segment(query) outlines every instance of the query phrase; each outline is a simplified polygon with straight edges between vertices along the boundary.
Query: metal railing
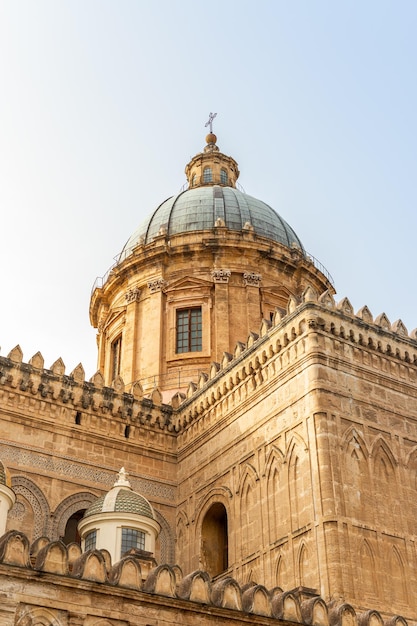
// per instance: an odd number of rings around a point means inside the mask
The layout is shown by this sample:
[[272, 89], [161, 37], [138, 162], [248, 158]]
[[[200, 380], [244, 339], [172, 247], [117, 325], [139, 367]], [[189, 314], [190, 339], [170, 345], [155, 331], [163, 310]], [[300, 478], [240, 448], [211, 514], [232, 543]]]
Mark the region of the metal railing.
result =
[[309, 261], [313, 263], [313, 264], [327, 279], [331, 284], [334, 288], [334, 281], [332, 276], [321, 262], [311, 254], [307, 252], [305, 252], [306, 257]]
[[204, 370], [200, 368], [199, 369], [193, 368], [195, 369], [184, 369], [172, 370], [166, 373], [160, 374], [156, 374], [141, 378], [131, 384], [138, 382], [141, 384], [144, 393], [148, 392], [158, 387], [163, 386], [166, 388], [174, 388], [183, 389], [187, 387], [190, 382], [197, 383], [201, 374]]
[[[93, 293], [96, 288], [102, 288], [105, 284], [114, 268], [123, 260], [129, 255], [129, 249], [123, 251], [127, 253], [122, 256], [125, 258], [121, 259], [121, 253], [116, 257], [114, 262], [103, 276], [96, 278], [92, 287], [91, 294]], [[316, 269], [320, 271], [323, 274], [334, 288], [334, 279], [322, 263], [315, 257], [311, 254], [307, 252], [304, 253], [304, 258], [312, 263]], [[132, 246], [131, 251], [135, 247], [137, 246]]]

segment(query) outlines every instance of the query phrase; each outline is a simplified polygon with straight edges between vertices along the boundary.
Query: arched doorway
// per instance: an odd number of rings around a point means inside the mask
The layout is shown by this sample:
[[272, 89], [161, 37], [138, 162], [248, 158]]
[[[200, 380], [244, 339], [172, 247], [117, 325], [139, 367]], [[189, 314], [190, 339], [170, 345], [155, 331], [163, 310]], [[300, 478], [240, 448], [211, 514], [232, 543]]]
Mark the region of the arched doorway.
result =
[[201, 544], [201, 552], [203, 568], [213, 577], [228, 569], [228, 532], [227, 513], [223, 504], [219, 503], [214, 503], [209, 509], [204, 517], [202, 525]]
[[67, 545], [74, 542], [80, 544], [81, 544], [81, 540], [80, 536], [78, 532], [78, 523], [82, 518], [84, 514], [86, 509], [81, 510], [77, 511], [69, 517], [65, 527], [65, 532], [62, 538], [63, 544]]

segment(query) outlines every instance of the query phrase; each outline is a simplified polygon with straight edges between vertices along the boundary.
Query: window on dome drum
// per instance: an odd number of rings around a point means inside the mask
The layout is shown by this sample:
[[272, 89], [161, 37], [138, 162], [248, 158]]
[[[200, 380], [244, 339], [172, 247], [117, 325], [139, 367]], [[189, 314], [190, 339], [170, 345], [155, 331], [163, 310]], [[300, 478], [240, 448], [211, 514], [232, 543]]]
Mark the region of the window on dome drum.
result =
[[131, 528], [122, 528], [121, 556], [132, 548], [144, 550], [145, 548], [145, 533]]
[[122, 339], [120, 335], [116, 340], [112, 342], [111, 347], [111, 381], [113, 381], [120, 373], [121, 357], [121, 353]]
[[96, 530], [93, 530], [86, 535], [85, 542], [85, 546], [84, 550], [86, 551], [93, 550], [96, 548], [96, 542], [97, 534]]
[[212, 182], [212, 169], [209, 167], [205, 167], [203, 173], [203, 182], [205, 183]]
[[223, 184], [227, 184], [228, 182], [228, 175], [226, 171], [227, 170], [221, 169], [220, 175], [221, 183]]
[[198, 352], [202, 350], [202, 314], [201, 307], [197, 307], [195, 308], [177, 310], [176, 315], [176, 353], [194, 352]]
[[196, 174], [194, 174], [192, 178], [191, 185], [191, 187], [194, 187], [196, 184]]

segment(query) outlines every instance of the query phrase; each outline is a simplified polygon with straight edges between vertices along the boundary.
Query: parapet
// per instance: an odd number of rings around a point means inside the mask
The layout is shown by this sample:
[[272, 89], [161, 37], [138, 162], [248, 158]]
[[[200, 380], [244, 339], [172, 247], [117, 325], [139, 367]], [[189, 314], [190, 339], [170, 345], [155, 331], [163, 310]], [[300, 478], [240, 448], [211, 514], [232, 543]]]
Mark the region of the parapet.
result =
[[[74, 551], [74, 545], [67, 547], [61, 542], [38, 541], [30, 547], [27, 537], [22, 533], [11, 530], [0, 539], [0, 579], [4, 590], [9, 584], [7, 610], [13, 606], [13, 589], [17, 589], [16, 579], [25, 580], [25, 599], [29, 607], [51, 611], [62, 609], [66, 597], [71, 598], [76, 590], [78, 618], [90, 611], [93, 603], [89, 596], [100, 585], [99, 592], [122, 607], [121, 612], [138, 611], [137, 607], [151, 600], [154, 606], [159, 603], [164, 612], [163, 623], [178, 623], [178, 611], [193, 616], [198, 615], [198, 623], [205, 625], [212, 624], [213, 616], [222, 616], [221, 624], [261, 624], [265, 626], [279, 622], [299, 623], [311, 626], [407, 626], [406, 620], [400, 616], [383, 616], [377, 611], [373, 610], [357, 613], [353, 607], [346, 603], [333, 601], [328, 604], [313, 590], [302, 587], [285, 591], [277, 586], [271, 590], [253, 582], [242, 586], [234, 579], [226, 575], [213, 580], [206, 572], [198, 570], [184, 577], [179, 566], [158, 565], [144, 575], [140, 562], [140, 556], [134, 553], [124, 555], [118, 563], [112, 564], [107, 555], [97, 549], [82, 554], [80, 549]], [[53, 585], [54, 593], [50, 597], [45, 594], [39, 595], [39, 585]], [[17, 610], [20, 600], [17, 595], [14, 599]]]

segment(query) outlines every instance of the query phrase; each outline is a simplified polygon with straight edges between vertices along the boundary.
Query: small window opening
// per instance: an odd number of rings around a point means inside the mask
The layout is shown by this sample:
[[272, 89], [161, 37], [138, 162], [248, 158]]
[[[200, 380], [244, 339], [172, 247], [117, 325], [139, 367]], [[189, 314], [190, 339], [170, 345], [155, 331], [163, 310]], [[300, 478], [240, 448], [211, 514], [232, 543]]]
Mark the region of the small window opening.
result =
[[269, 313], [269, 318], [271, 323], [275, 322], [274, 321], [274, 313], [275, 312], [271, 311]]
[[194, 174], [191, 181], [191, 187], [195, 187], [196, 185], [196, 174]]
[[111, 347], [111, 378], [112, 382], [120, 373], [121, 359], [121, 355], [122, 339], [120, 335], [116, 340], [112, 342]]
[[220, 175], [220, 179], [222, 184], [227, 184], [228, 182], [228, 175], [226, 170], [222, 169], [221, 170]]
[[203, 182], [205, 183], [212, 182], [212, 169], [209, 167], [205, 167], [203, 173]]
[[194, 308], [177, 310], [176, 319], [176, 353], [197, 352], [202, 350], [202, 314], [201, 307]]
[[75, 420], [75, 424], [77, 425], [81, 425], [81, 421], [82, 415], [80, 411], [77, 411], [76, 413]]
[[130, 425], [126, 425], [124, 433], [125, 438], [129, 438], [130, 434]]
[[141, 531], [135, 529], [129, 528], [122, 528], [121, 554], [121, 556], [125, 553], [131, 549], [138, 549], [145, 550], [145, 533]]

